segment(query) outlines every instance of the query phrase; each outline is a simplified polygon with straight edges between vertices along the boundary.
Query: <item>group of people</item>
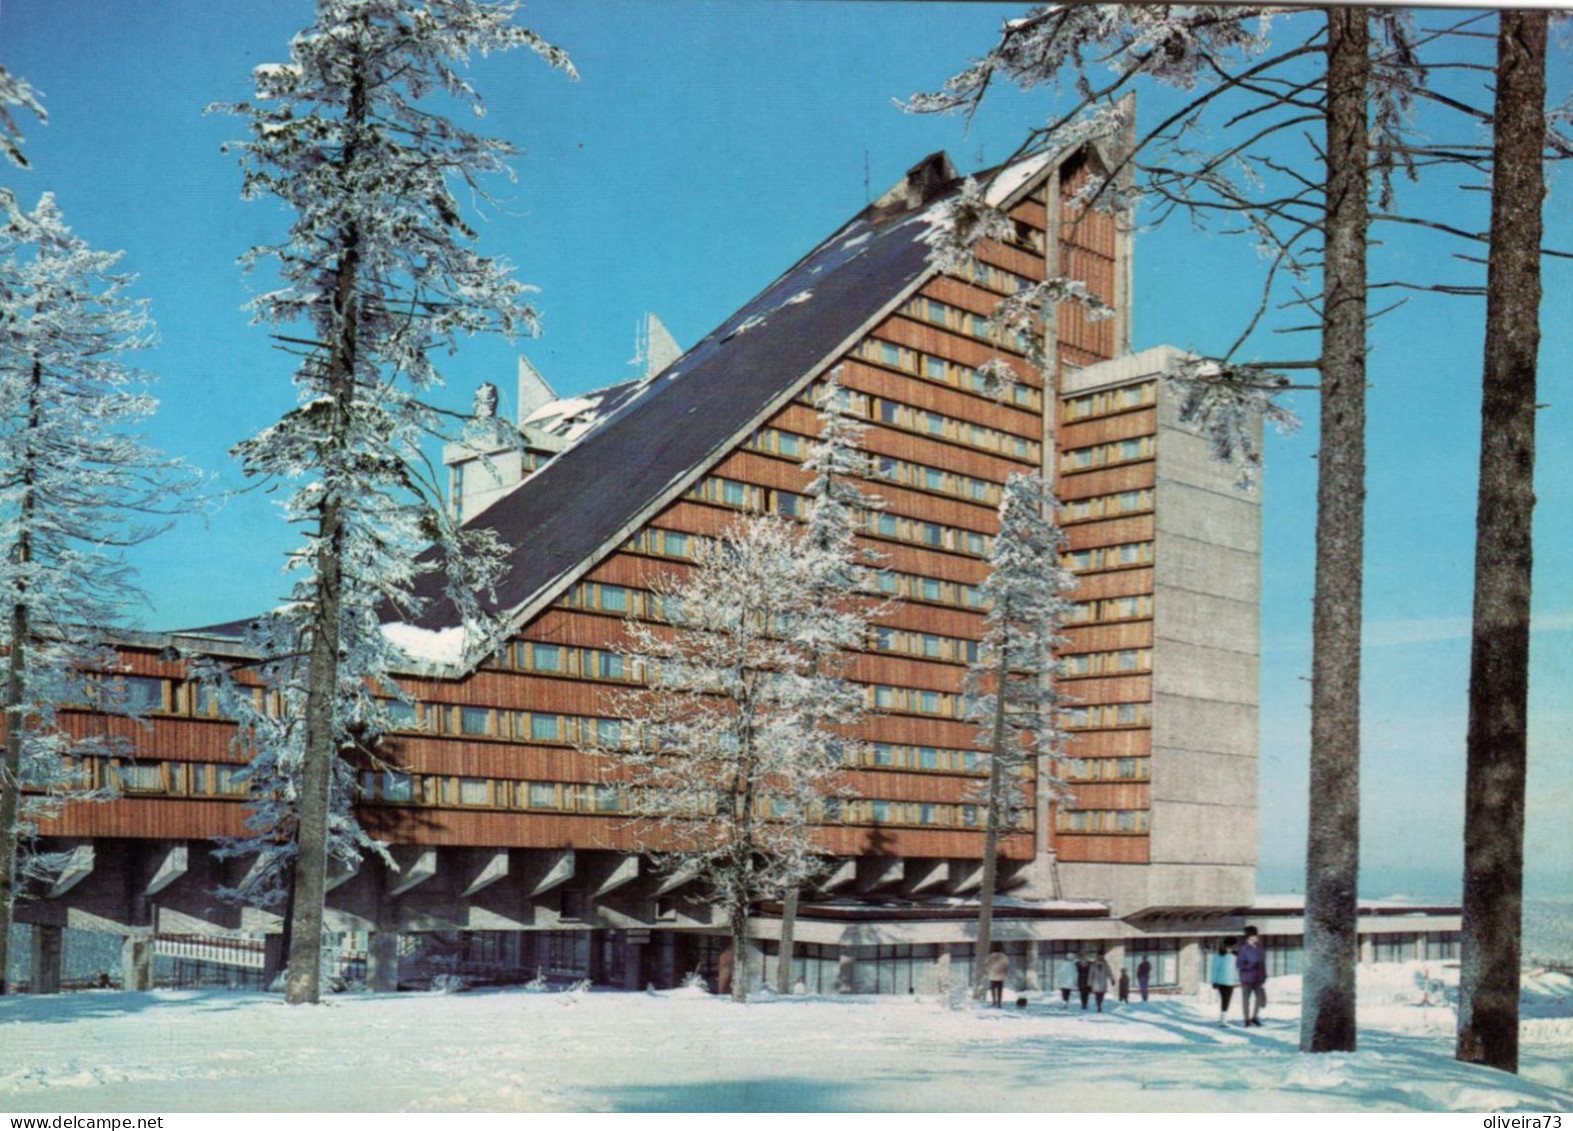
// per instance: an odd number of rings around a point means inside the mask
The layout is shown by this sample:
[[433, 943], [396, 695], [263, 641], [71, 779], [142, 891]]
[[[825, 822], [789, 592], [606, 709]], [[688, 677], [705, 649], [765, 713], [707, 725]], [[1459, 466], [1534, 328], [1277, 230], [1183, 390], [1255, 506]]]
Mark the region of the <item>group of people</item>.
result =
[[[1124, 968], [1116, 976], [1103, 954], [1088, 953], [1083, 955], [1069, 954], [1060, 960], [1055, 979], [1060, 989], [1064, 1008], [1068, 1010], [1073, 988], [1079, 993], [1081, 1008], [1086, 1011], [1090, 1000], [1095, 1000], [1097, 1011], [1102, 1012], [1105, 998], [1112, 984], [1116, 988], [1120, 1002], [1128, 1002], [1130, 993], [1130, 975]], [[1012, 973], [1012, 964], [1000, 944], [995, 944], [984, 965], [989, 985], [991, 1004], [998, 1009], [1002, 1003], [1005, 983]], [[1151, 964], [1145, 956], [1137, 966], [1137, 982], [1142, 1002], [1148, 1000]]]
[[1241, 940], [1228, 939], [1220, 943], [1211, 963], [1210, 980], [1219, 996], [1219, 1025], [1228, 1026], [1227, 1016], [1234, 989], [1238, 987], [1241, 992], [1242, 1024], [1247, 1027], [1261, 1027], [1260, 1012], [1266, 1004], [1265, 982], [1267, 977], [1265, 955], [1256, 926], [1247, 926]]

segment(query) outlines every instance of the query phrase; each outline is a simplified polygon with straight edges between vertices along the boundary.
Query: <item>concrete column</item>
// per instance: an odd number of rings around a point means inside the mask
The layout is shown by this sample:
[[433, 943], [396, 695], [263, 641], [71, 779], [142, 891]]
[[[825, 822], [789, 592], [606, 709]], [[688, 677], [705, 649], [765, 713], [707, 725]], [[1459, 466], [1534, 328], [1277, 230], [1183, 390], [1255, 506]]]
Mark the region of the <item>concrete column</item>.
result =
[[1028, 941], [1026, 954], [1024, 960], [1026, 967], [1023, 973], [1023, 983], [1028, 991], [1038, 991], [1042, 989], [1040, 982], [1039, 974], [1040, 940], [1033, 939]]
[[266, 933], [263, 937], [263, 989], [269, 989], [277, 977], [286, 970], [287, 956], [284, 949], [284, 935], [280, 932]]
[[1415, 936], [1413, 957], [1417, 961], [1425, 961], [1427, 958], [1427, 936], [1424, 932], [1420, 932]]
[[396, 931], [379, 929], [368, 933], [367, 945], [367, 985], [374, 992], [396, 992], [398, 988], [399, 962], [399, 935]]
[[131, 992], [145, 992], [154, 988], [154, 937], [150, 934], [125, 935], [122, 950], [122, 989]]
[[1184, 939], [1180, 945], [1177, 967], [1178, 989], [1181, 993], [1194, 994], [1205, 984], [1204, 963], [1207, 961], [1204, 948], [1198, 939]]
[[1358, 952], [1360, 965], [1374, 965], [1374, 940], [1370, 934], [1359, 936], [1359, 948]]
[[63, 951], [63, 927], [36, 924], [31, 926], [31, 992], [35, 994], [55, 994], [60, 993]]

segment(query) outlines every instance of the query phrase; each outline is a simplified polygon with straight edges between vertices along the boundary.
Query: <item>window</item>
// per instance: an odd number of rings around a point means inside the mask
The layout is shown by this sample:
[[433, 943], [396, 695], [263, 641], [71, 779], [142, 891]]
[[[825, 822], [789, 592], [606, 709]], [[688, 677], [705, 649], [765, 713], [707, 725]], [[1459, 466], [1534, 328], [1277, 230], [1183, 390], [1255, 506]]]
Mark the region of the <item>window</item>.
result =
[[597, 674], [604, 679], [622, 679], [624, 674], [624, 660], [622, 656], [616, 653], [601, 651], [597, 653]]
[[722, 479], [722, 500], [724, 504], [742, 507], [746, 502], [746, 489], [743, 483], [731, 480]]
[[137, 763], [120, 766], [116, 772], [120, 788], [129, 792], [162, 792], [164, 788], [163, 763]]
[[559, 733], [559, 721], [557, 716], [532, 712], [530, 716], [530, 738], [535, 741], [557, 741]]
[[543, 783], [531, 782], [528, 786], [527, 796], [529, 808], [543, 808], [554, 809], [559, 807], [558, 796], [558, 786], [554, 783]]
[[487, 708], [467, 706], [461, 706], [459, 710], [460, 733], [464, 735], [477, 736], [486, 736], [492, 733], [491, 713]]
[[458, 803], [462, 805], [485, 805], [490, 803], [490, 784], [485, 778], [461, 777], [458, 781]]
[[150, 677], [134, 676], [126, 676], [121, 678], [120, 682], [124, 692], [124, 708], [129, 712], [140, 714], [165, 710], [164, 680]]
[[561, 649], [555, 645], [537, 643], [530, 646], [533, 651], [533, 659], [530, 666], [533, 670], [545, 672], [560, 672], [562, 668], [562, 658]]
[[615, 747], [621, 745], [622, 739], [622, 725], [619, 720], [605, 719], [596, 720], [595, 728], [597, 743], [604, 747]]
[[600, 585], [600, 607], [606, 611], [622, 612], [627, 610], [627, 592], [622, 586]]
[[382, 799], [391, 802], [409, 802], [414, 800], [413, 778], [409, 774], [394, 772], [386, 772], [381, 775]]
[[243, 768], [232, 766], [216, 766], [215, 771], [215, 780], [217, 792], [222, 795], [243, 795], [247, 793], [248, 781], [242, 776]]
[[663, 540], [664, 552], [667, 556], [678, 557], [687, 557], [689, 552], [688, 547], [688, 534], [674, 531], [665, 531], [662, 536]]
[[411, 703], [395, 700], [384, 703], [385, 712], [388, 726], [395, 730], [414, 730], [418, 728], [416, 707]]

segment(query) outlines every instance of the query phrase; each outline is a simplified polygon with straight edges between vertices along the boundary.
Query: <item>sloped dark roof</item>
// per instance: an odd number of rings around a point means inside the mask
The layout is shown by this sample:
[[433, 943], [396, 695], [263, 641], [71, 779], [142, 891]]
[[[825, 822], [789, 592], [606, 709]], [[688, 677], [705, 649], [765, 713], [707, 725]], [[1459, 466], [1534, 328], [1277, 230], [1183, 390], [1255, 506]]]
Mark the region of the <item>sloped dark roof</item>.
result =
[[[513, 550], [511, 568], [497, 589], [494, 612], [511, 613], [524, 609], [564, 575], [582, 567], [624, 527], [708, 459], [715, 456], [786, 391], [808, 375], [928, 270], [927, 212], [959, 187], [956, 181], [919, 206], [870, 206], [630, 397], [579, 440], [466, 525], [493, 530]], [[456, 622], [451, 604], [441, 597], [437, 577], [426, 574], [419, 594], [431, 601], [418, 626], [439, 630]]]

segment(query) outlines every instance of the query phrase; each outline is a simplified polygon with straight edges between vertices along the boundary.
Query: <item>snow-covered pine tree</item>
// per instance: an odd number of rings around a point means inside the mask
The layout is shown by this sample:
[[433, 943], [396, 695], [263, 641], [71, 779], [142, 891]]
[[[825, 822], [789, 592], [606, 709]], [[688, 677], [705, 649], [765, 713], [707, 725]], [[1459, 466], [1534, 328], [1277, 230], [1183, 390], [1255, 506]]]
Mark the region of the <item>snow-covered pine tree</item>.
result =
[[822, 671], [819, 664], [832, 647], [847, 649], [862, 641], [866, 615], [851, 601], [824, 602], [822, 579], [847, 566], [842, 553], [810, 544], [800, 524], [771, 515], [743, 518], [717, 538], [697, 543], [694, 563], [684, 577], [656, 580], [650, 587], [666, 624], [629, 621], [626, 648], [646, 687], [618, 695], [611, 707], [623, 723], [597, 735], [592, 751], [614, 758], [625, 811], [634, 819], [642, 845], [664, 868], [693, 876], [726, 913], [735, 959], [732, 999], [747, 1000], [746, 939], [752, 905], [800, 886], [821, 867], [811, 822], [821, 818], [840, 790], [842, 743], [825, 726], [854, 694], [837, 671]]
[[[815, 624], [802, 640], [811, 653], [812, 673], [820, 688], [815, 696], [820, 708], [805, 738], [805, 756], [830, 763], [857, 764], [859, 742], [852, 730], [865, 714], [864, 692], [844, 678], [850, 652], [862, 645], [881, 605], [869, 599], [877, 590], [873, 570], [877, 563], [871, 551], [857, 543], [856, 536], [870, 512], [882, 506], [882, 501], [859, 488], [855, 481], [870, 478], [870, 461], [860, 445], [869, 426], [847, 413], [839, 368], [832, 371], [818, 395], [820, 433], [803, 466], [813, 477], [807, 489], [805, 543], [817, 550], [818, 574], [801, 579], [816, 592], [818, 605], [845, 613], [825, 625]], [[791, 991], [791, 971], [795, 956], [795, 925], [800, 889], [818, 877], [815, 866], [789, 887], [784, 894], [776, 989], [784, 995]], [[801, 837], [811, 839], [809, 828], [828, 795], [825, 783], [816, 782], [787, 817], [803, 826]], [[804, 864], [816, 863], [810, 855]]]
[[148, 345], [152, 331], [144, 303], [130, 296], [131, 277], [116, 270], [122, 253], [95, 251], [69, 230], [53, 197], [47, 193], [31, 213], [15, 215], [0, 234], [0, 608], [0, 644], [6, 656], [2, 698], [6, 734], [0, 762], [0, 992], [4, 992], [7, 950], [18, 884], [27, 874], [47, 871], [47, 861], [21, 853], [33, 820], [72, 800], [113, 793], [105, 756], [125, 751], [114, 739], [64, 724], [56, 715], [60, 704], [87, 704], [109, 713], [136, 713], [101, 635], [142, 598], [122, 552], [164, 530], [168, 516], [185, 506], [196, 477], [146, 446], [133, 431], [156, 407], [140, 373], [126, 365], [126, 356]]
[[[21, 147], [24, 137], [11, 108], [19, 107], [30, 111], [42, 121], [47, 121], [47, 115], [36, 92], [26, 80], [9, 72], [4, 66], [0, 64], [0, 151], [10, 163], [25, 168], [29, 165]], [[7, 188], [0, 185], [0, 212], [13, 213], [15, 208], [14, 194]]]
[[[935, 93], [915, 96], [908, 106], [918, 112], [976, 111], [996, 80], [1075, 91], [1069, 110], [1028, 134], [1018, 151], [1066, 152], [1095, 136], [1130, 131], [1107, 178], [1092, 180], [1079, 204], [1125, 209], [1141, 193], [1153, 223], [1179, 212], [1202, 224], [1215, 220], [1256, 240], [1268, 263], [1257, 311], [1208, 377], [1220, 377], [1220, 393], [1204, 401], [1216, 410], [1220, 397], [1253, 401], [1276, 385], [1273, 369], [1319, 369], [1322, 410], [1313, 642], [1310, 829], [1308, 837], [1305, 1005], [1300, 1046], [1311, 1053], [1355, 1048], [1354, 999], [1357, 926], [1360, 613], [1363, 566], [1365, 377], [1367, 312], [1366, 258], [1372, 181], [1384, 208], [1392, 199], [1395, 174], [1412, 173], [1427, 151], [1405, 136], [1410, 105], [1425, 81], [1408, 15], [1396, 9], [1332, 7], [1317, 12], [1249, 5], [1048, 5], [1007, 22], [996, 45]], [[1239, 381], [1241, 366], [1232, 360], [1276, 301], [1280, 273], [1314, 285], [1297, 290], [1288, 305], [1309, 307], [1322, 340], [1319, 358], [1252, 363], [1263, 379]], [[1148, 80], [1181, 91], [1155, 125], [1136, 135], [1124, 120], [1127, 95]], [[1310, 141], [1309, 123], [1322, 124], [1324, 137]], [[1216, 420], [1238, 420], [1239, 413], [1223, 410]]]
[[980, 996], [986, 987], [984, 965], [991, 943], [999, 838], [1018, 824], [1027, 796], [1022, 783], [1031, 775], [1039, 795], [1058, 802], [1069, 797], [1058, 771], [1065, 740], [1059, 717], [1069, 700], [1057, 687], [1055, 651], [1065, 642], [1059, 634], [1071, 608], [1067, 595], [1077, 587], [1077, 577], [1061, 564], [1067, 541], [1055, 521], [1057, 505], [1050, 485], [1042, 475], [1017, 473], [1008, 478], [999, 509], [1000, 529], [989, 558], [990, 572], [980, 589], [989, 609], [977, 660], [969, 667], [965, 684], [969, 719], [980, 724], [979, 742], [986, 750], [988, 777], [981, 796], [985, 817], [985, 838], [975, 962], [976, 991]]
[[478, 254], [453, 189], [480, 195], [479, 176], [504, 171], [513, 146], [469, 131], [431, 107], [442, 99], [482, 112], [481, 100], [459, 69], [475, 54], [525, 47], [572, 74], [567, 55], [511, 20], [519, 4], [477, 0], [317, 0], [315, 21], [291, 42], [291, 62], [256, 68], [256, 101], [221, 107], [249, 119], [250, 139], [237, 144], [245, 167], [244, 197], [275, 196], [295, 213], [286, 241], [253, 248], [241, 258], [248, 268], [270, 263], [281, 284], [253, 301], [257, 320], [277, 326], [306, 322], [309, 332], [279, 340], [302, 357], [295, 378], [300, 404], [279, 423], [236, 448], [248, 476], [299, 481], [287, 513], [308, 535], [290, 565], [298, 576], [291, 603], [262, 620], [263, 652], [281, 659], [276, 671], [298, 690], [298, 751], [281, 754], [273, 764], [289, 781], [281, 787], [259, 772], [256, 782], [294, 798], [293, 921], [286, 1000], [316, 1002], [327, 863], [335, 814], [349, 814], [348, 800], [332, 783], [348, 783], [338, 756], [375, 737], [383, 711], [372, 694], [407, 657], [379, 630], [382, 611], [412, 617], [411, 582], [434, 562], [420, 550], [437, 542], [446, 590], [478, 652], [489, 637], [476, 599], [499, 569], [502, 550], [493, 538], [454, 527], [420, 452], [423, 440], [443, 433], [444, 416], [420, 398], [441, 382], [430, 355], [454, 349], [461, 334], [533, 332], [536, 317], [508, 264]]

